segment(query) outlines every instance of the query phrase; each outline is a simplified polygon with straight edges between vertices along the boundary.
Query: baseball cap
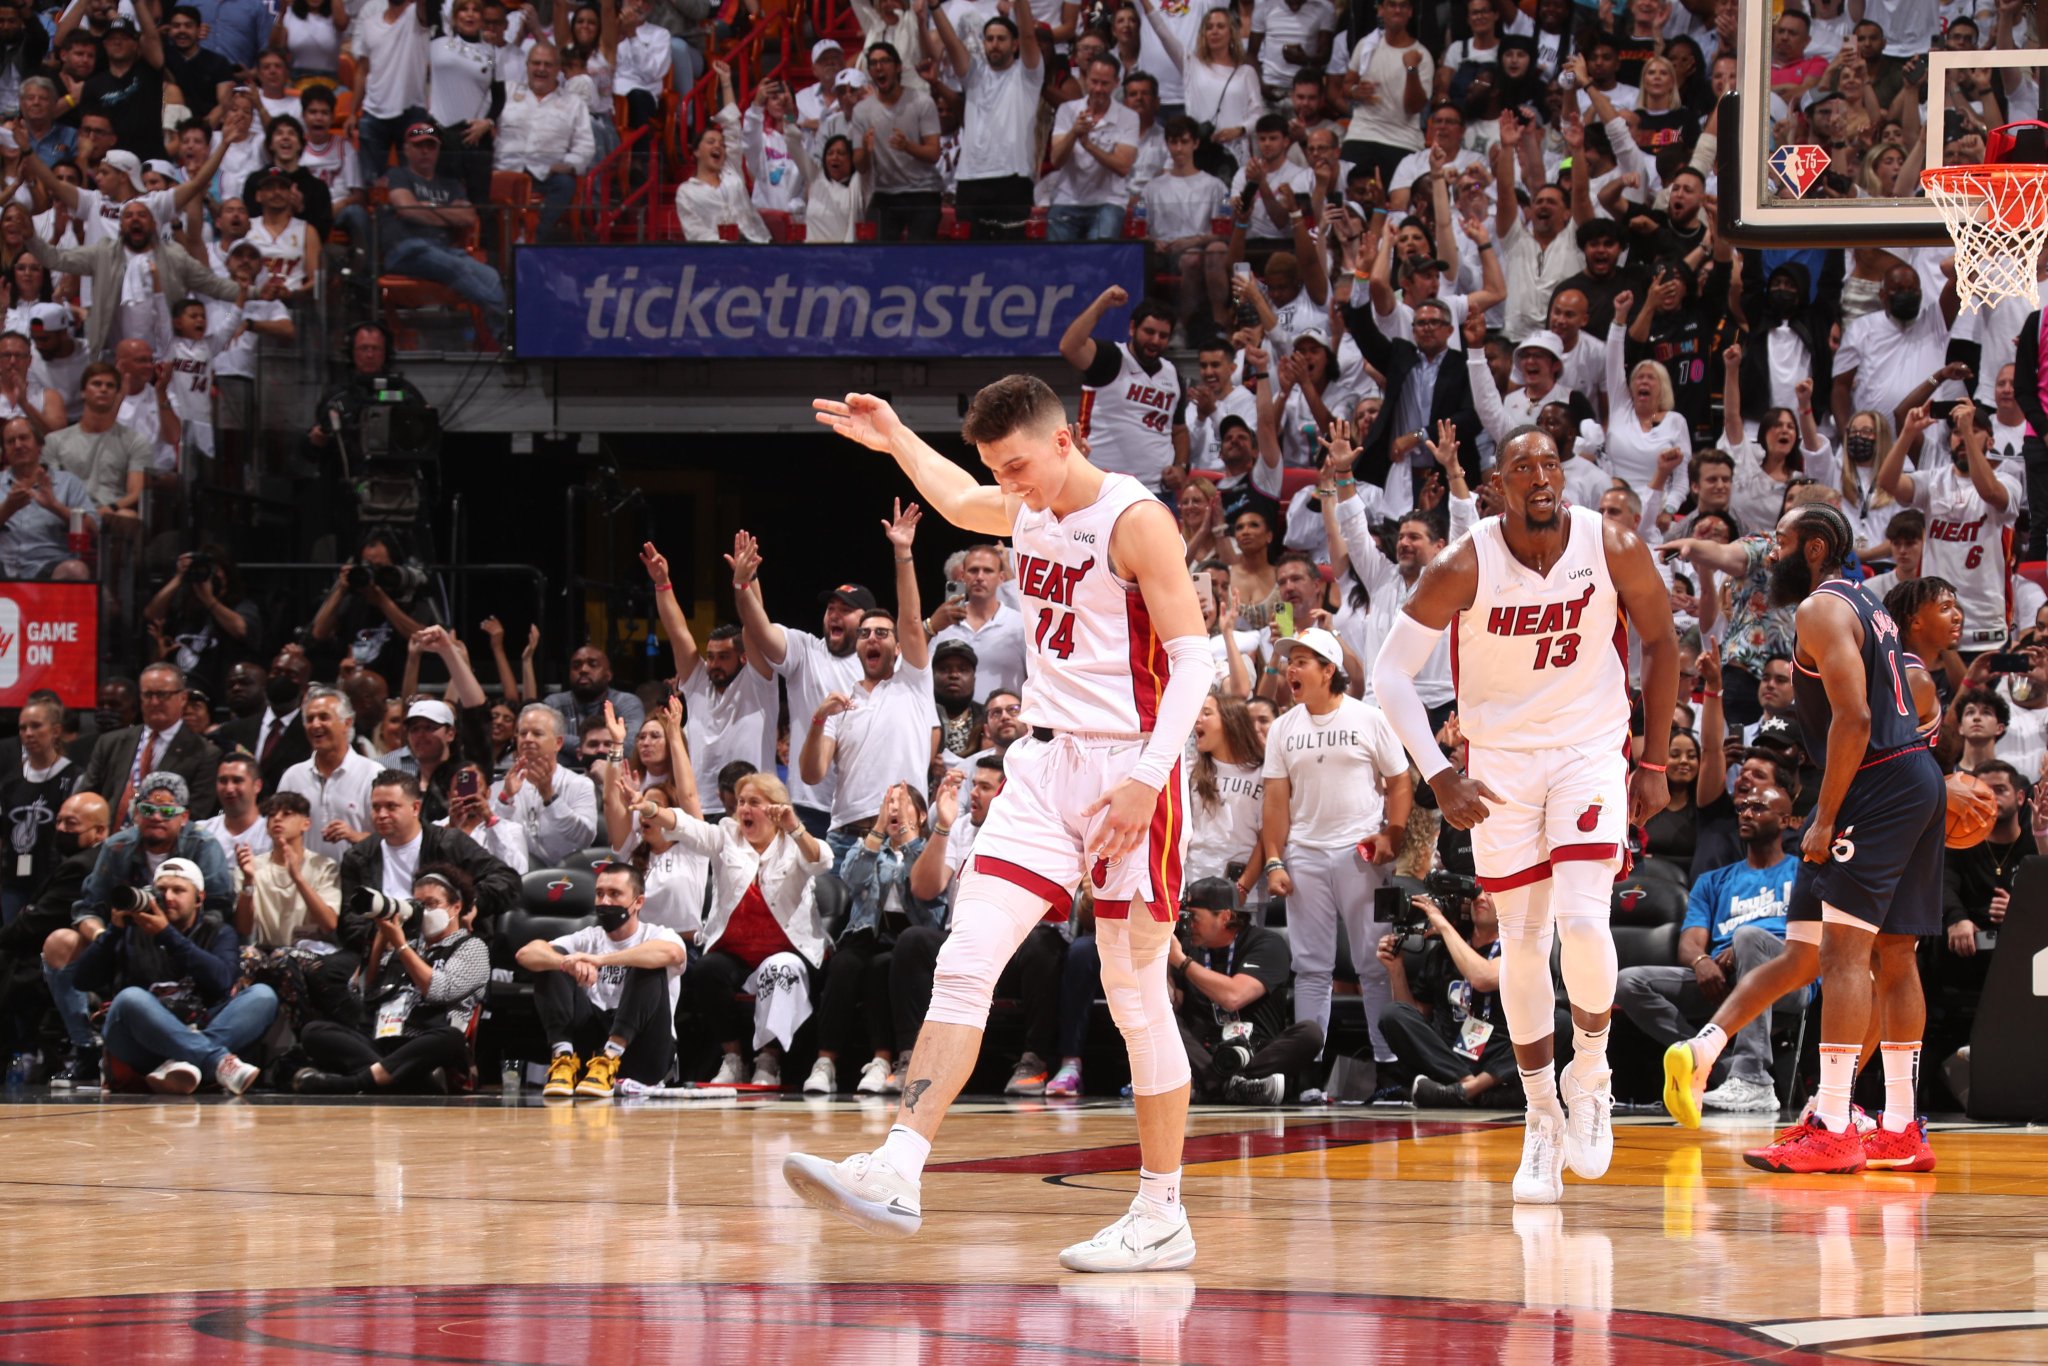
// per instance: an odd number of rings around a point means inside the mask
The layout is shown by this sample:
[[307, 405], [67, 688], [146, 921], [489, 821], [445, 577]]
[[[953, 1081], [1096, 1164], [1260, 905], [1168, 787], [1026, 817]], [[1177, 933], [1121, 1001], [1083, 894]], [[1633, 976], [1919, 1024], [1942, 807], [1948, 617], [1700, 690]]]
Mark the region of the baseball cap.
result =
[[38, 303], [31, 306], [28, 312], [30, 330], [41, 328], [48, 331], [69, 330], [71, 322], [71, 314], [66, 306], [56, 303]]
[[1326, 661], [1341, 668], [1343, 661], [1342, 646], [1331, 632], [1319, 627], [1311, 627], [1291, 636], [1285, 637], [1276, 642], [1275, 649], [1276, 655], [1296, 646], [1304, 647]]
[[841, 70], [834, 79], [835, 89], [864, 89], [870, 84], [869, 79], [863, 71], [856, 67], [848, 67]]
[[844, 50], [839, 43], [828, 38], [824, 38], [815, 42], [811, 51], [811, 61], [814, 63], [820, 60], [825, 53], [830, 52], [844, 56]]
[[1516, 348], [1517, 356], [1523, 351], [1533, 349], [1547, 352], [1561, 362], [1563, 358], [1563, 345], [1556, 333], [1548, 329], [1538, 329], [1527, 336]]
[[134, 191], [139, 194], [144, 192], [144, 187], [141, 177], [141, 163], [134, 153], [119, 149], [105, 153], [103, 160], [105, 164], [123, 172], [128, 177]]
[[1430, 271], [1441, 273], [1447, 271], [1448, 267], [1442, 260], [1418, 256], [1406, 258], [1401, 261], [1398, 274], [1400, 279], [1405, 280], [1417, 274]]
[[934, 648], [931, 655], [932, 662], [936, 663], [940, 659], [955, 655], [962, 655], [971, 663], [978, 663], [978, 656], [972, 647], [964, 641], [956, 639], [950, 639], [938, 643]]
[[1236, 414], [1225, 415], [1219, 422], [1217, 430], [1219, 440], [1234, 428], [1240, 428], [1255, 435], [1251, 424], [1241, 416]]
[[1784, 716], [1771, 715], [1763, 718], [1759, 723], [1751, 741], [1751, 747], [1788, 752], [1799, 748], [1799, 741], [1792, 721]]
[[144, 171], [153, 171], [173, 183], [182, 183], [185, 179], [185, 173], [172, 162], [159, 158], [151, 158], [142, 163]]
[[1294, 340], [1297, 344], [1304, 340], [1312, 341], [1327, 351], [1334, 351], [1326, 330], [1321, 324], [1312, 324], [1295, 334]]
[[440, 141], [438, 131], [432, 123], [425, 121], [412, 122], [406, 129], [404, 139], [408, 143], [431, 141], [438, 145]]
[[1226, 877], [1209, 877], [1194, 881], [1185, 888], [1181, 902], [1182, 909], [1239, 910], [1242, 906], [1235, 884]]
[[117, 13], [115, 17], [110, 21], [106, 32], [108, 36], [118, 33], [124, 33], [131, 36], [139, 36], [139, 31], [135, 22], [126, 16]]
[[863, 611], [872, 611], [877, 609], [876, 599], [869, 589], [856, 583], [845, 583], [820, 595], [819, 602], [821, 606], [836, 600], [842, 604]]
[[204, 876], [195, 861], [174, 856], [165, 860], [159, 865], [152, 885], [158, 885], [168, 878], [175, 878], [188, 882], [197, 894], [203, 897], [206, 891]]
[[445, 702], [433, 699], [421, 699], [412, 703], [406, 713], [406, 719], [423, 718], [439, 725], [454, 726], [455, 718], [453, 710]]
[[281, 168], [276, 166], [269, 166], [251, 173], [246, 179], [243, 186], [245, 194], [251, 194], [273, 183], [279, 183], [289, 188], [292, 184], [292, 177]]

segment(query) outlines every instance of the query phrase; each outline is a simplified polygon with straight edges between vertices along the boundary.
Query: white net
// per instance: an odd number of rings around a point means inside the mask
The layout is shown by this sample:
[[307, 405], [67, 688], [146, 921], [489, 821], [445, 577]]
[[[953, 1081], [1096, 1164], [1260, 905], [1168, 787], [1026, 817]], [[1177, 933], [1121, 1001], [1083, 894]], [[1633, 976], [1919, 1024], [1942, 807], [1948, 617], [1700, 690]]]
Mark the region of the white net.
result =
[[1923, 188], [1942, 213], [1955, 244], [1956, 285], [1961, 307], [1980, 310], [2008, 298], [2023, 298], [2030, 307], [2039, 307], [2039, 262], [2044, 244], [2048, 244], [2048, 166], [1998, 165], [1944, 167], [1922, 172]]

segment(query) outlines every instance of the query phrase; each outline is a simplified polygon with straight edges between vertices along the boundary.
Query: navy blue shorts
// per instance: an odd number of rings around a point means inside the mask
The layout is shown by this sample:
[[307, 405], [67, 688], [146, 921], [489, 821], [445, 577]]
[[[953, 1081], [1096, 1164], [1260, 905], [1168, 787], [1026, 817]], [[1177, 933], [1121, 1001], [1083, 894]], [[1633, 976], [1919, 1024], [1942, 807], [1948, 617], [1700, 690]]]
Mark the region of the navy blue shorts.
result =
[[1877, 760], [1858, 772], [1844, 801], [1829, 861], [1819, 864], [1802, 861], [1797, 874], [1787, 917], [1789, 921], [1821, 921], [1824, 904], [1866, 923], [1883, 934], [1924, 935], [1941, 934], [1946, 823], [1946, 789], [1931, 750], [1917, 746]]

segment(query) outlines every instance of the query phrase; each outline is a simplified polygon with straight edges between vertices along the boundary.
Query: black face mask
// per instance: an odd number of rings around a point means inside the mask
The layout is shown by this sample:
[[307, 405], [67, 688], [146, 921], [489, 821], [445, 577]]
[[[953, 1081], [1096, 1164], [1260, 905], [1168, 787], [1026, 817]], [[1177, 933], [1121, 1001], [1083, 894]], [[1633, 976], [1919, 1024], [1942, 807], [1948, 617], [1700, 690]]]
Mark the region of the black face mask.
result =
[[1875, 440], [1873, 436], [1858, 434], [1850, 434], [1846, 441], [1846, 452], [1853, 463], [1867, 463], [1875, 457]]
[[117, 709], [103, 707], [95, 709], [94, 716], [98, 731], [103, 734], [122, 728], [123, 722], [120, 713]]
[[83, 847], [80, 833], [55, 830], [52, 835], [53, 846], [60, 858], [68, 858], [78, 853]]
[[1788, 320], [1796, 316], [1800, 305], [1800, 296], [1797, 291], [1791, 290], [1772, 289], [1767, 296], [1768, 307], [1772, 316], [1780, 320]]
[[1887, 303], [1887, 311], [1894, 319], [1904, 324], [1909, 324], [1917, 319], [1922, 305], [1922, 294], [1917, 291], [1908, 291], [1894, 294]]
[[294, 679], [288, 675], [278, 674], [268, 677], [264, 687], [265, 699], [273, 711], [282, 716], [296, 709], [300, 699], [300, 688]]
[[609, 934], [624, 926], [631, 917], [632, 913], [629, 908], [619, 907], [597, 906], [595, 912], [599, 927]]

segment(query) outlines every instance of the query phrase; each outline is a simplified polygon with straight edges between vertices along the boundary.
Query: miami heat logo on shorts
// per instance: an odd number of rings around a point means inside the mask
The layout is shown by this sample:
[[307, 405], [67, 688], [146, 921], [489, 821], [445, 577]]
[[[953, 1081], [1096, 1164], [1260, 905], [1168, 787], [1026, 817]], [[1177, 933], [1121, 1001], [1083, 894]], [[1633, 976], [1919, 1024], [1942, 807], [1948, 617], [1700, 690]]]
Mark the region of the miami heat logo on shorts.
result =
[[1098, 891], [1106, 885], [1108, 874], [1108, 866], [1106, 858], [1098, 857], [1091, 868], [1090, 878], [1093, 885]]
[[1596, 830], [1599, 818], [1603, 805], [1602, 801], [1596, 800], [1583, 811], [1577, 819], [1576, 824], [1578, 831], [1590, 834]]

